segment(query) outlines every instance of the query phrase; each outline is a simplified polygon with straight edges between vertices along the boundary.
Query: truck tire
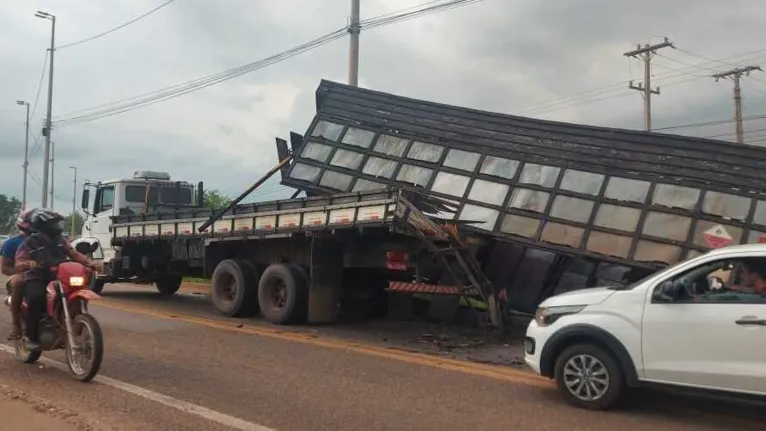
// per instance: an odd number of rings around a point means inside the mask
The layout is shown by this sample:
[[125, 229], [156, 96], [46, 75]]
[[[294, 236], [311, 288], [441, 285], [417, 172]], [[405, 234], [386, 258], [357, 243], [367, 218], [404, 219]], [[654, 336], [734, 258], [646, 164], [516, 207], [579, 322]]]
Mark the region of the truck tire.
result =
[[238, 259], [228, 259], [219, 263], [212, 274], [212, 299], [215, 309], [221, 314], [228, 317], [235, 317], [253, 314], [256, 308], [255, 289], [257, 280], [255, 267], [246, 261]]
[[155, 285], [160, 295], [165, 296], [171, 296], [175, 294], [180, 288], [182, 283], [182, 276], [169, 275], [158, 279], [155, 281]]
[[258, 295], [258, 304], [265, 319], [271, 323], [282, 325], [299, 322], [305, 319], [307, 311], [308, 299], [308, 279], [301, 267], [293, 264], [271, 264], [263, 273], [259, 282]]
[[[615, 406], [621, 401], [626, 388], [625, 384], [624, 373], [619, 364], [609, 352], [594, 344], [582, 343], [567, 348], [558, 356], [554, 368], [555, 379], [558, 389], [563, 395], [566, 401], [575, 406], [592, 410], [605, 410]], [[583, 383], [576, 384], [577, 379]]]

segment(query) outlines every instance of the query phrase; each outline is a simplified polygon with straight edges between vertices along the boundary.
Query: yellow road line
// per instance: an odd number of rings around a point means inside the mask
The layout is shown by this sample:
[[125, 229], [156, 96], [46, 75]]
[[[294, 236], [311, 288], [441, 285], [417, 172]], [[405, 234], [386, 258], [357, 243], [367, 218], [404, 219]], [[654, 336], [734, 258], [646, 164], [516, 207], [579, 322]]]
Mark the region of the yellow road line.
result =
[[532, 373], [510, 368], [475, 363], [453, 359], [436, 357], [419, 353], [398, 351], [366, 344], [327, 338], [321, 339], [314, 336], [270, 328], [247, 326], [187, 315], [120, 304], [115, 301], [105, 298], [98, 301], [98, 306], [169, 320], [174, 320], [232, 332], [263, 336], [271, 338], [308, 344], [320, 347], [336, 349], [414, 364], [427, 366], [500, 380], [544, 388], [553, 388], [553, 384], [547, 379]]

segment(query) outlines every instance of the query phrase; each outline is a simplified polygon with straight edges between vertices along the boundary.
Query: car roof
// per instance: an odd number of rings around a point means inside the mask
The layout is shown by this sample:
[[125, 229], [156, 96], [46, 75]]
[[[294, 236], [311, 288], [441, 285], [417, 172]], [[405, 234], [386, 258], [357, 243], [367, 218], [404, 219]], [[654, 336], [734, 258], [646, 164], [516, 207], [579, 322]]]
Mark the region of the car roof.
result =
[[708, 254], [711, 255], [728, 254], [734, 252], [739, 253], [762, 252], [766, 252], [766, 243], [760, 243], [758, 244], [753, 244], [733, 245], [720, 248], [709, 251]]

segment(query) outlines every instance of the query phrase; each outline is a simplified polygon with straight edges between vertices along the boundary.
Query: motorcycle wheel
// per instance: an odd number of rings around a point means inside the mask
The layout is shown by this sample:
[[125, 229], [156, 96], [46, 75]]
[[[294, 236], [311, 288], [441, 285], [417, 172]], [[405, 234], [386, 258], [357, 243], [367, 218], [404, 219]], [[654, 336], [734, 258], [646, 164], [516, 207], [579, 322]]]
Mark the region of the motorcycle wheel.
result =
[[70, 373], [76, 380], [83, 382], [87, 382], [93, 379], [99, 371], [103, 356], [103, 338], [102, 331], [98, 322], [94, 317], [88, 314], [80, 314], [74, 318], [72, 323], [73, 335], [77, 341], [78, 347], [76, 351], [67, 343], [66, 349], [67, 363]]

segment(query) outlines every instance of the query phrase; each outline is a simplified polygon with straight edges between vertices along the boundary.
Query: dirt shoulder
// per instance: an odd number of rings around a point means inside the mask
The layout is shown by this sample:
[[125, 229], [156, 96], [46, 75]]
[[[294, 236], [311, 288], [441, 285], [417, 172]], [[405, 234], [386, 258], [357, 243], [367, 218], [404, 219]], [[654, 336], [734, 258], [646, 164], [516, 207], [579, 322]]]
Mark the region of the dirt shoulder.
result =
[[95, 431], [100, 430], [76, 413], [59, 408], [50, 402], [4, 385], [0, 385], [0, 431], [20, 431]]

